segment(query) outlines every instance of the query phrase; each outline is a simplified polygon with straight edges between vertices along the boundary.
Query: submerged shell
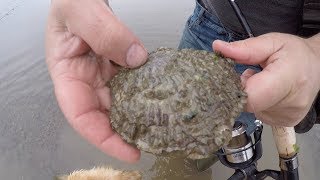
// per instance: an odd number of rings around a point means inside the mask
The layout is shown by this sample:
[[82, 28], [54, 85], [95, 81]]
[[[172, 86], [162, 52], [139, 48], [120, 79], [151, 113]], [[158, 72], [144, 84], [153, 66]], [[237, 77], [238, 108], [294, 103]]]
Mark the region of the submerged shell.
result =
[[112, 127], [127, 142], [135, 145], [141, 150], [155, 154], [164, 154], [176, 152], [192, 159], [198, 159], [207, 157], [229, 142], [234, 121], [243, 110], [244, 105], [246, 101], [246, 95], [242, 90], [239, 75], [235, 72], [233, 61], [220, 57], [213, 53], [197, 50], [185, 49], [181, 51], [167, 48], [161, 48], [150, 54], [147, 63], [138, 69], [122, 69], [110, 83], [113, 101], [110, 114]]

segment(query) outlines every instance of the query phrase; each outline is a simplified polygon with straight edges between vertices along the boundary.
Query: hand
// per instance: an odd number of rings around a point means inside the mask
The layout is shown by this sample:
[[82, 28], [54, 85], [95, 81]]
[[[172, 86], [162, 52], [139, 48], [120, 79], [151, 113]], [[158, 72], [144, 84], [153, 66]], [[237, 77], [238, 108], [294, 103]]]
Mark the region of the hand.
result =
[[233, 59], [237, 62], [243, 64], [260, 65], [263, 69], [261, 72], [257, 73], [251, 69], [246, 70], [241, 76], [242, 82], [248, 95], [247, 111], [254, 113], [261, 120], [270, 125], [287, 126], [295, 126], [302, 120], [309, 110], [320, 88], [320, 68], [319, 41], [319, 35], [306, 39], [301, 38], [292, 35], [276, 33], [272, 33], [236, 42], [228, 43], [216, 40], [213, 44], [213, 50], [220, 52], [224, 55]]
[[107, 114], [110, 107], [111, 101], [110, 91], [104, 84], [114, 76], [117, 71], [115, 64], [128, 67], [135, 67], [144, 63], [147, 57], [147, 53], [140, 41], [136, 38], [130, 30], [126, 27], [115, 17], [110, 9], [103, 0], [53, 0], [48, 20], [48, 24], [46, 34], [46, 56], [49, 72], [53, 81], [55, 92], [59, 105], [65, 116], [74, 129], [80, 133], [85, 138], [104, 152], [119, 159], [129, 162], [134, 162], [138, 160], [140, 156], [140, 151], [124, 142], [118, 135], [112, 131]]

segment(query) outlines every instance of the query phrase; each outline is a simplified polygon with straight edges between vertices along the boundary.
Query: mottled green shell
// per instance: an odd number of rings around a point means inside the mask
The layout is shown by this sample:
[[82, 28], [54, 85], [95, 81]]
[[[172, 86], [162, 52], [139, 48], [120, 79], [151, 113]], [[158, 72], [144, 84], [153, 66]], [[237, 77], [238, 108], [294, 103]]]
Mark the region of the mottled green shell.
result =
[[155, 154], [165, 154], [173, 152], [181, 154], [192, 159], [198, 159], [207, 157], [222, 146], [227, 144], [231, 138], [231, 133], [235, 118], [237, 118], [242, 111], [246, 100], [246, 95], [242, 90], [239, 75], [235, 72], [233, 62], [230, 60], [205, 51], [187, 49], [179, 51], [167, 48], [160, 48], [156, 51], [151, 53], [146, 64], [137, 69], [122, 69], [110, 83], [113, 103], [110, 114], [111, 116], [111, 124], [114, 130], [119, 133], [124, 140], [129, 143], [134, 144], [141, 150]]

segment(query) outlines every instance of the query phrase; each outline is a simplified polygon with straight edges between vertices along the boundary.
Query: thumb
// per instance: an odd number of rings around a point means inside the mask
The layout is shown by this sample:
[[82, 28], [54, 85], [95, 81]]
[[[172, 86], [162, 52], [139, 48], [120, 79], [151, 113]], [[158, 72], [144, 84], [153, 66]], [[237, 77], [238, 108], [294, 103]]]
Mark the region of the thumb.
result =
[[118, 64], [124, 66], [135, 67], [144, 63], [147, 58], [147, 52], [142, 44], [134, 34], [121, 22], [115, 17], [111, 10], [103, 0], [80, 0], [78, 1], [67, 1], [63, 6], [62, 10], [64, 14], [65, 23], [69, 31], [83, 39], [91, 48], [95, 53], [111, 60]]
[[277, 54], [284, 46], [289, 35], [277, 33], [271, 33], [257, 37], [251, 38], [245, 40], [229, 43], [217, 40], [213, 44], [213, 49], [218, 52], [222, 53], [223, 55], [236, 61], [237, 63], [254, 65], [259, 64], [265, 68], [261, 72], [257, 73], [251, 72], [250, 70], [245, 72], [242, 76], [242, 82], [248, 95], [247, 111], [257, 113], [272, 107], [277, 104], [290, 93], [290, 88], [292, 87], [294, 74], [290, 71], [284, 71], [283, 68], [278, 68], [283, 66], [280, 61], [275, 61], [280, 58]]
[[[264, 35], [239, 41], [229, 43], [218, 40], [214, 41], [212, 46], [215, 51], [219, 52], [225, 56], [230, 58], [241, 64], [246, 64], [255, 65], [263, 63], [268, 60], [269, 57], [281, 49], [285, 43], [285, 39], [288, 35], [277, 33], [270, 33]], [[271, 63], [273, 59], [270, 59], [267, 63]]]

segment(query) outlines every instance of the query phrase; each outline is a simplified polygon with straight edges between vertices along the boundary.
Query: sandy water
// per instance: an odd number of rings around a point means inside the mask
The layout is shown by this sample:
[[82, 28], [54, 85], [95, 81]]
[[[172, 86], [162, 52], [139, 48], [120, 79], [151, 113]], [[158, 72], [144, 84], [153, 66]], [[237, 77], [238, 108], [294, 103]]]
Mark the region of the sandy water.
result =
[[[39, 180], [52, 179], [53, 176], [70, 172], [76, 169], [87, 168], [100, 165], [110, 165], [116, 168], [127, 169], [136, 169], [143, 172], [145, 179], [226, 179], [234, 172], [218, 163], [208, 171], [200, 173], [195, 169], [194, 164], [178, 160], [158, 159], [151, 155], [143, 153], [141, 160], [135, 165], [129, 165], [107, 156], [89, 144], [79, 136], [73, 130], [65, 120], [57, 105], [53, 92], [52, 83], [48, 75], [44, 59], [44, 32], [47, 14], [50, 4], [50, 0], [1, 0], [0, 5], [0, 112], [0, 179], [11, 180]], [[194, 6], [194, 0], [177, 0], [173, 1], [167, 0], [158, 1], [154, 0], [137, 0], [133, 1], [117, 0], [111, 0], [111, 5], [116, 15], [122, 20], [141, 38], [148, 50], [152, 50], [160, 46], [177, 47], [186, 18], [191, 14]], [[320, 163], [320, 128], [316, 127], [307, 134], [297, 136], [301, 149], [300, 158], [300, 169], [301, 179], [318, 179], [320, 173], [317, 167]], [[278, 170], [278, 160], [271, 133], [270, 128], [266, 127], [264, 132], [263, 141], [264, 154], [258, 165], [260, 169], [272, 168]]]

